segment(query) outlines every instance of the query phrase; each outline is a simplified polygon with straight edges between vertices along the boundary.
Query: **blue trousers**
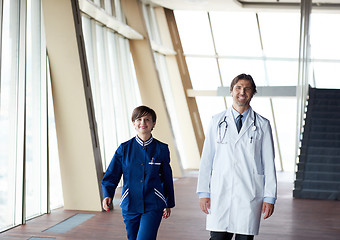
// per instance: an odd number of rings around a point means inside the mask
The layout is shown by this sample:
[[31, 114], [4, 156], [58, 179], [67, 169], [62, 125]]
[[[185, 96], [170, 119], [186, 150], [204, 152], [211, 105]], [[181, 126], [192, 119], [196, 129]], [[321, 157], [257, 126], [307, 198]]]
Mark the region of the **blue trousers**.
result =
[[154, 210], [156, 211], [151, 211], [143, 213], [133, 213], [125, 211], [122, 211], [123, 219], [126, 226], [127, 236], [128, 240], [156, 240], [158, 229], [159, 228], [163, 213], [163, 210]]

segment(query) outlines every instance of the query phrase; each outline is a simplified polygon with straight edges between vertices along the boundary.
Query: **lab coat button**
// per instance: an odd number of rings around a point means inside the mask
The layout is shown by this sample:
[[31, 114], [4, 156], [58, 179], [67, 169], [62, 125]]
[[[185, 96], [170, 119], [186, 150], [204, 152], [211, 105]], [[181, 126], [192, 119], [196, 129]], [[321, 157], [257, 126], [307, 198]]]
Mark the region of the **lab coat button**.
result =
[[143, 183], [143, 180], [139, 181], [142, 183]]

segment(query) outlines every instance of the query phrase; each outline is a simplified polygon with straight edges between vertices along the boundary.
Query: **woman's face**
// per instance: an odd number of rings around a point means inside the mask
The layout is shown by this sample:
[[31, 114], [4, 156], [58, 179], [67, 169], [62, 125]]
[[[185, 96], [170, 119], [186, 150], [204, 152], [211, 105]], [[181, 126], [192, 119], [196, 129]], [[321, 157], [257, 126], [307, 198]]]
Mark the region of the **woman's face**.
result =
[[152, 116], [149, 114], [142, 117], [136, 119], [133, 123], [136, 130], [138, 134], [143, 134], [141, 135], [150, 134], [153, 129], [155, 125], [155, 122], [152, 121]]

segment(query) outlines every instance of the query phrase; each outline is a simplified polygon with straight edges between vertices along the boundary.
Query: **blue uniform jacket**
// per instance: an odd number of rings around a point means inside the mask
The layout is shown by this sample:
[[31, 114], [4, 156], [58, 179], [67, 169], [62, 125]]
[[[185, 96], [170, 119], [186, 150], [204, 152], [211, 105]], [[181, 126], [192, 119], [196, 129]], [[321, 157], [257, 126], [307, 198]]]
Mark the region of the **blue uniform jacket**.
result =
[[170, 155], [168, 145], [157, 140], [152, 137], [148, 140], [144, 142], [137, 136], [121, 144], [116, 151], [102, 180], [103, 198], [109, 197], [113, 199], [114, 192], [123, 174], [123, 186], [120, 205], [123, 210], [131, 212], [143, 213], [152, 210], [158, 210], [166, 208], [171, 208], [175, 206], [174, 195], [172, 172], [170, 165]]

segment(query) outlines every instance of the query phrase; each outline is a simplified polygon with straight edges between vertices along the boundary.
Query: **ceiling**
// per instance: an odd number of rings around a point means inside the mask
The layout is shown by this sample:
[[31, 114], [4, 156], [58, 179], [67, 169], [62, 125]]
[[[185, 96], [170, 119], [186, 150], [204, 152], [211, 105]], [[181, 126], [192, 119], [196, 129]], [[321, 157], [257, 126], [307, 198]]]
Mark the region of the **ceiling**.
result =
[[[170, 9], [177, 10], [192, 10], [215, 11], [221, 11], [240, 10], [238, 11], [253, 9], [251, 10], [258, 9], [300, 9], [300, 0], [144, 0], [144, 2], [148, 2], [153, 4], [162, 6]], [[313, 0], [313, 6], [315, 9], [340, 10], [340, 0]]]

